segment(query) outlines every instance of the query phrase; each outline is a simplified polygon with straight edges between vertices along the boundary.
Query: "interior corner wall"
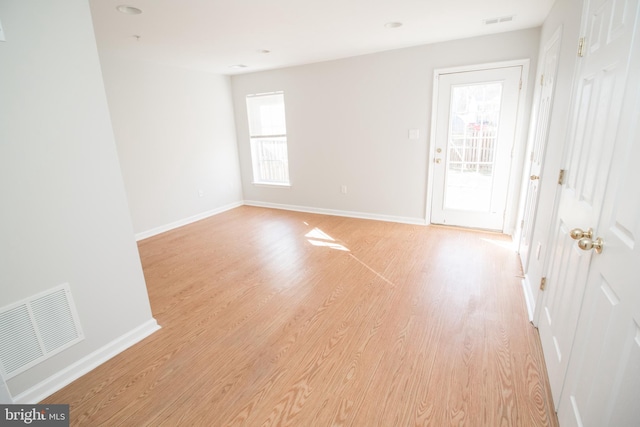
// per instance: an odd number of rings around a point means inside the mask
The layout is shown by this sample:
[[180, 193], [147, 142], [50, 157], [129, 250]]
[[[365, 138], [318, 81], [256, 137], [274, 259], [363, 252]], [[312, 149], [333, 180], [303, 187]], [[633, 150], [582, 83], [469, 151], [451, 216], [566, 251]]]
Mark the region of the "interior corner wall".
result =
[[[556, 0], [552, 9], [542, 26], [540, 42], [541, 54], [542, 50], [558, 28], [561, 28], [561, 41], [558, 66], [549, 122], [548, 139], [541, 176], [558, 176], [561, 165], [568, 123], [571, 97], [574, 84], [574, 78], [578, 57], [576, 53], [579, 39], [583, 4], [583, 0]], [[557, 180], [553, 179], [542, 179], [540, 183], [537, 213], [533, 227], [531, 247], [536, 248], [539, 243], [541, 250], [537, 256], [535, 250], [530, 250], [528, 266], [525, 272], [525, 278], [529, 288], [531, 304], [535, 304], [540, 294], [539, 289], [540, 280], [544, 274], [544, 263], [549, 255], [550, 248], [549, 235], [553, 213], [555, 209], [556, 193], [558, 189]]]
[[229, 77], [117, 56], [101, 50], [100, 57], [108, 101], [134, 229], [137, 234], [172, 228], [172, 224], [181, 224], [186, 219], [204, 216], [219, 209], [243, 203]]
[[6, 382], [14, 398], [68, 369], [105, 346], [146, 324], [154, 323], [128, 209], [101, 74], [88, 2], [84, 0], [2, 0], [0, 4], [0, 14], [7, 42], [0, 42], [0, 198], [0, 308], [64, 283], [69, 283], [85, 339]]
[[[232, 76], [232, 85], [244, 199], [248, 201], [351, 212], [389, 217], [418, 222], [425, 220], [434, 69], [530, 58], [530, 69], [535, 70], [539, 44], [539, 28], [518, 31], [395, 50], [350, 58], [276, 70]], [[245, 98], [247, 94], [284, 90], [287, 126], [291, 188], [275, 188], [253, 185]], [[534, 74], [530, 74], [524, 118], [529, 119]], [[419, 139], [408, 139], [409, 129], [419, 129]], [[523, 127], [522, 140], [516, 142], [524, 148], [528, 127]], [[343, 185], [347, 186], [347, 194], [340, 192]]]

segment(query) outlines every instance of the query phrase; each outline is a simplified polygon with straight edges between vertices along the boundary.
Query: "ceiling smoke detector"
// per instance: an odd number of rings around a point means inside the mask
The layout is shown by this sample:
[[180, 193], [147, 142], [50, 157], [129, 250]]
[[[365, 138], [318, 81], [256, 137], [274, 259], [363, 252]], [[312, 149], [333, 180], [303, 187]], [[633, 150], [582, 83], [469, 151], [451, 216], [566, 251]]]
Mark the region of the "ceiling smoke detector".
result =
[[401, 27], [403, 24], [400, 22], [389, 22], [385, 24], [384, 23], [385, 28], [392, 29]]
[[137, 15], [142, 13], [142, 10], [138, 8], [132, 6], [124, 5], [120, 5], [115, 8], [119, 11], [124, 14], [133, 15]]

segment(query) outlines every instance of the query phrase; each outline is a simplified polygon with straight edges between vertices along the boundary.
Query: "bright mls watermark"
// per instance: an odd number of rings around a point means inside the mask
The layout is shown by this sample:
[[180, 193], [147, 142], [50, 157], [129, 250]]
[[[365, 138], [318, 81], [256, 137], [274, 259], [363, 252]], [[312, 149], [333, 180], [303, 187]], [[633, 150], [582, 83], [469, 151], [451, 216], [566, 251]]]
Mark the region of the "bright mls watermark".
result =
[[30, 405], [6, 405], [2, 404], [0, 407], [0, 426], [21, 426], [30, 425], [28, 426], [56, 427], [69, 426], [69, 404], [56, 404], [48, 405], [44, 404]]

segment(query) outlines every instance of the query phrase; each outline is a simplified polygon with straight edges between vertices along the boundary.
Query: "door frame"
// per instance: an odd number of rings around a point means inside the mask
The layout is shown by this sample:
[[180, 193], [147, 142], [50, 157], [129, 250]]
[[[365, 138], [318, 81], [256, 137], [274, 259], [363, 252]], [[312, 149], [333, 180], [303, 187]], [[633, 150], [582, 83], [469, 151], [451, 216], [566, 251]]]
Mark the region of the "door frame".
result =
[[[525, 154], [531, 153], [531, 161], [525, 159], [524, 172], [522, 179], [520, 202], [522, 215], [517, 219], [521, 221], [521, 226], [517, 227], [517, 232], [514, 236], [514, 244], [516, 244], [525, 275], [527, 273], [531, 256], [531, 240], [526, 257], [522, 257], [523, 235], [525, 225], [530, 226], [529, 237], [533, 235], [535, 229], [540, 193], [541, 182], [538, 183], [538, 190], [534, 202], [534, 207], [531, 217], [527, 218], [526, 207], [530, 189], [529, 185], [536, 139], [539, 131], [538, 124], [541, 120], [540, 109], [543, 92], [542, 83], [536, 85], [532, 108], [528, 140]], [[553, 116], [557, 77], [560, 60], [555, 63], [553, 86], [551, 90], [549, 108], [547, 115], [548, 126], [541, 142], [540, 177], [544, 169], [547, 147], [549, 140], [551, 119]], [[545, 75], [546, 59], [552, 46], [557, 42], [558, 46], [557, 56], [561, 53], [563, 30], [563, 25], [559, 24], [551, 37], [546, 41], [543, 50], [543, 56], [539, 58], [539, 68], [541, 75]], [[528, 306], [531, 318], [531, 308]]]
[[[547, 154], [552, 127], [554, 120], [553, 112], [557, 109], [555, 100], [556, 96], [558, 75], [561, 71], [560, 63], [562, 62], [563, 42], [567, 36], [564, 23], [560, 23], [553, 32], [551, 36], [541, 42], [543, 55], [538, 58], [538, 71], [544, 74], [546, 56], [550, 47], [557, 41], [559, 45], [558, 53], [559, 57], [556, 67], [553, 87], [548, 115], [548, 127], [543, 144], [543, 150], [538, 191], [535, 202], [535, 209], [530, 219], [530, 224], [526, 224], [526, 207], [532, 163], [526, 158], [527, 154], [533, 151], [538, 128], [539, 110], [543, 90], [538, 81], [538, 75], [536, 71], [536, 81], [532, 105], [530, 125], [523, 169], [519, 207], [519, 216], [516, 223], [517, 227], [513, 238], [523, 269], [522, 285], [530, 322], [537, 327], [539, 314], [535, 311], [539, 309], [543, 291], [534, 292], [532, 283], [538, 283], [548, 270], [549, 259], [548, 254], [541, 255], [542, 246], [548, 245], [552, 238], [550, 229], [543, 233], [545, 240], [539, 240], [540, 248], [532, 249], [533, 241], [531, 241], [525, 261], [521, 251], [522, 239], [525, 226], [529, 225], [529, 232], [531, 239], [536, 232], [540, 207], [544, 173], [550, 168], [547, 164]], [[558, 144], [562, 144], [559, 154], [549, 160], [552, 164], [557, 161], [557, 169], [550, 169], [554, 173], [560, 170], [564, 157], [564, 149], [565, 141], [561, 140]], [[550, 223], [554, 220], [558, 202], [559, 188], [555, 186], [551, 200], [553, 210], [549, 219]], [[577, 74], [577, 67], [574, 67], [570, 81], [572, 86]], [[532, 268], [532, 260], [534, 256], [537, 264]], [[567, 96], [574, 94], [572, 87]]]
[[445, 74], [488, 70], [496, 68], [522, 67], [522, 85], [520, 91], [516, 120], [514, 144], [511, 149], [511, 159], [505, 216], [502, 232], [510, 235], [514, 233], [519, 198], [520, 182], [524, 164], [524, 156], [527, 142], [525, 132], [527, 125], [526, 109], [528, 110], [526, 101], [529, 97], [528, 88], [530, 59], [519, 59], [506, 61], [434, 69], [431, 115], [431, 124], [427, 164], [426, 208], [425, 217], [426, 224], [431, 224], [431, 214], [433, 190], [433, 169], [432, 164], [435, 157], [435, 150], [436, 122], [438, 115], [439, 76]]

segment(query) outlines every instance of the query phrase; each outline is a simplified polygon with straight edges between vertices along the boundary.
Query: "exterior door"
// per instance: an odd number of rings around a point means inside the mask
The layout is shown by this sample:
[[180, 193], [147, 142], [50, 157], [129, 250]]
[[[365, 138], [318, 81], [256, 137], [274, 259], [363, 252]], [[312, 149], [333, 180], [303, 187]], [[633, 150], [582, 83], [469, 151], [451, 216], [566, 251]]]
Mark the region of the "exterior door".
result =
[[526, 195], [522, 229], [520, 239], [519, 251], [524, 271], [527, 271], [531, 248], [531, 242], [536, 215], [539, 193], [540, 178], [548, 136], [551, 111], [555, 85], [561, 36], [561, 28], [559, 28], [548, 42], [544, 49], [542, 61], [543, 65], [542, 74], [540, 78], [541, 89], [537, 113], [535, 117], [535, 128], [532, 147], [530, 154], [530, 177]]
[[[550, 265], [538, 324], [555, 406], [559, 407], [565, 381], [569, 360], [575, 361], [581, 358], [573, 346], [579, 322], [581, 329], [595, 317], [602, 315], [592, 306], [582, 306], [588, 284], [602, 274], [589, 270], [594, 256], [604, 259], [615, 255], [617, 251], [607, 247], [611, 244], [605, 242], [605, 250], [599, 255], [592, 250], [582, 250], [575, 239], [583, 239], [582, 244], [606, 232], [601, 223], [603, 212], [614, 207], [608, 204], [611, 188], [607, 186], [610, 176], [619, 165], [611, 165], [621, 116], [631, 114], [624, 103], [632, 38], [637, 18], [637, 0], [591, 0], [586, 9], [586, 42], [572, 101], [572, 114], [569, 127], [565, 162], [566, 178], [561, 190], [556, 220], [554, 224]], [[633, 217], [634, 224], [624, 223], [625, 233], [637, 232], [637, 217]], [[613, 331], [605, 331], [597, 345], [605, 345]], [[595, 373], [576, 368], [589, 378], [593, 378]], [[619, 274], [630, 274], [632, 268], [629, 264], [625, 270], [620, 270]], [[607, 296], [613, 295], [606, 286], [600, 288]], [[618, 298], [627, 295], [621, 291], [615, 291]], [[633, 234], [625, 234], [627, 241], [634, 239]], [[620, 355], [606, 353], [616, 361]], [[605, 261], [596, 259], [595, 266]], [[638, 80], [637, 73], [632, 79]], [[567, 407], [566, 398], [563, 403]]]
[[[601, 0], [594, 2], [590, 12], [587, 39], [590, 54], [595, 55], [602, 49], [610, 50], [606, 66], [588, 68], [594, 75], [601, 69], [607, 73], [620, 68], [613, 81], [603, 80], [602, 90], [612, 89], [613, 93], [608, 119], [611, 124], [610, 134], [595, 133], [597, 137], [604, 138], [603, 143], [613, 145], [613, 157], [603, 156], [603, 161], [593, 165], [592, 174], [600, 169], [608, 171], [608, 176], [596, 173], [596, 179], [604, 178], [606, 182], [600, 220], [592, 224], [595, 231], [590, 241], [602, 240], [602, 253], [596, 253], [591, 249], [592, 258], [586, 282], [585, 295], [579, 317], [576, 336], [558, 408], [559, 421], [561, 426], [640, 426], [640, 167], [640, 33], [638, 0]], [[624, 94], [620, 109], [618, 105], [618, 90]], [[626, 77], [623, 70], [629, 66]]]
[[521, 65], [484, 70], [441, 74], [438, 80], [437, 111], [435, 123], [435, 150], [432, 196], [431, 223], [497, 230], [502, 230], [506, 205], [512, 149], [514, 140], [522, 70]]

